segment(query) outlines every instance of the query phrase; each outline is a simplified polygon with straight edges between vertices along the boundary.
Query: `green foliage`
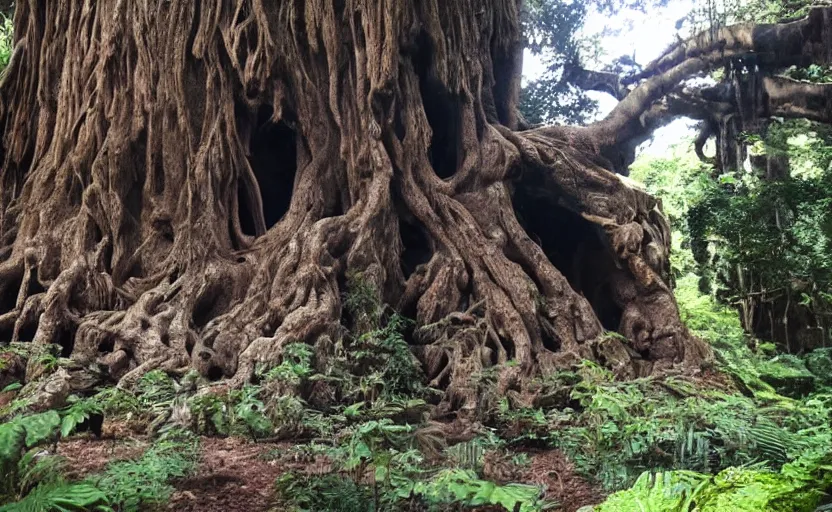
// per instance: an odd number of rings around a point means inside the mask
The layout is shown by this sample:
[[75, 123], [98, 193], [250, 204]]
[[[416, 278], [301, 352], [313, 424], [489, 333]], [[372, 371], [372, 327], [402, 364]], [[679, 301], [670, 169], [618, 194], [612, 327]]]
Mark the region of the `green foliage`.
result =
[[[789, 121], [772, 124], [764, 140], [751, 150], [757, 153], [788, 158], [791, 176], [774, 179], [766, 178], [766, 169], [733, 171], [734, 180], [729, 184], [711, 183], [687, 214], [692, 250], [704, 276], [703, 289], [710, 289], [725, 302], [747, 307], [754, 304], [778, 302], [787, 312], [803, 309], [818, 317], [828, 317], [832, 311], [832, 222], [832, 166], [832, 133], [826, 128], [803, 121]], [[790, 340], [789, 352], [798, 352], [807, 348]], [[819, 324], [817, 328], [821, 339], [829, 339], [828, 329]], [[775, 336], [775, 326], [770, 326], [770, 336]]]
[[599, 507], [595, 508], [595, 512], [638, 512], [649, 510], [668, 512], [686, 512], [693, 510], [701, 512], [813, 512], [818, 505], [826, 490], [832, 482], [832, 468], [830, 454], [823, 457], [809, 456], [784, 466], [781, 471], [775, 472], [755, 467], [729, 468], [712, 477], [699, 473], [684, 471], [653, 475], [649, 473], [643, 474], [632, 488], [613, 495]]
[[291, 511], [330, 512], [366, 512], [373, 509], [373, 497], [371, 487], [357, 484], [353, 479], [340, 475], [334, 474], [320, 475], [311, 477], [295, 472], [288, 472], [280, 476], [276, 483], [277, 494]]
[[812, 64], [805, 68], [800, 68], [796, 66], [793, 66], [786, 70], [785, 75], [792, 79], [806, 81], [814, 83], [832, 83], [832, 67], [815, 64]]
[[105, 415], [114, 417], [132, 415], [138, 414], [143, 409], [143, 405], [134, 394], [126, 390], [116, 387], [108, 387], [98, 392], [91, 400], [100, 411]]
[[805, 364], [808, 370], [826, 386], [832, 385], [832, 348], [814, 350], [805, 356]]
[[[806, 326], [819, 341], [828, 340], [830, 334], [821, 319], [831, 315], [832, 255], [832, 133], [828, 128], [805, 121], [773, 122], [764, 137], [754, 134], [743, 134], [743, 141], [754, 155], [788, 160], [790, 176], [771, 179], [766, 168], [727, 170], [724, 176], [714, 176], [712, 170], [699, 163], [689, 143], [678, 146], [665, 158], [642, 158], [633, 165], [631, 176], [645, 184], [649, 192], [659, 196], [674, 228], [672, 263], [675, 278], [681, 280], [695, 273], [695, 287], [687, 286], [689, 297], [708, 295], [718, 298], [719, 302], [746, 312], [745, 327], [749, 329], [769, 317], [764, 307], [770, 303], [776, 325], [762, 328], [760, 334], [783, 341], [782, 311], [799, 313], [790, 323], [805, 322], [803, 310], [818, 319], [817, 325]], [[804, 346], [807, 335], [789, 340], [788, 351], [799, 352], [811, 347]], [[700, 309], [689, 316], [706, 325], [711, 318]]]
[[171, 479], [185, 476], [195, 467], [198, 457], [198, 441], [193, 435], [183, 431], [173, 430], [166, 433], [139, 459], [111, 464], [105, 472], [81, 482], [66, 482], [62, 475], [62, 459], [34, 449], [21, 456], [22, 450], [51, 438], [60, 426], [67, 431], [72, 431], [67, 425], [74, 425], [80, 417], [98, 410], [92, 401], [77, 401], [64, 411], [64, 419], [70, 422], [62, 424], [57, 412], [53, 411], [19, 419], [0, 428], [0, 445], [4, 450], [4, 467], [0, 495], [21, 499], [0, 509], [4, 511], [62, 511], [77, 510], [102, 511], [117, 510], [121, 512], [146, 510], [151, 506], [165, 503], [173, 490]]
[[814, 0], [750, 0], [740, 1], [724, 1], [732, 21], [750, 21], [758, 23], [773, 23], [790, 20], [806, 16], [811, 7], [820, 3]]
[[514, 511], [517, 504], [520, 504], [519, 511], [524, 512], [538, 511], [543, 509], [543, 503], [539, 498], [542, 489], [534, 486], [517, 484], [509, 484], [501, 486], [489, 481], [480, 480], [474, 471], [459, 469], [447, 469], [440, 472], [427, 482], [418, 482], [413, 488], [412, 493], [423, 498], [429, 505], [448, 505], [457, 504], [474, 507], [488, 505], [500, 505], [506, 510]]
[[[682, 146], [671, 158], [642, 160], [634, 166], [632, 176], [646, 183], [648, 190], [661, 196], [674, 228], [672, 265], [681, 316], [693, 333], [713, 345], [719, 368], [730, 375], [746, 396], [701, 389], [701, 383], [679, 386], [667, 380], [608, 384], [594, 372], [572, 391], [583, 407], [581, 413], [548, 415], [567, 425], [557, 441], [587, 474], [597, 474], [606, 488], [619, 488], [641, 470], [648, 471], [628, 490], [613, 495], [598, 511], [659, 510], [678, 511], [813, 510], [820, 492], [828, 487], [828, 455], [832, 450], [831, 408], [827, 394], [811, 394], [817, 379], [809, 367], [824, 367], [824, 355], [808, 356], [777, 355], [777, 345], [757, 341], [746, 334], [734, 307], [749, 297], [762, 297], [761, 290], [793, 293], [792, 306], [806, 307], [820, 315], [828, 313], [830, 207], [829, 183], [832, 154], [825, 131], [807, 123], [791, 122], [773, 126], [766, 138], [745, 137], [754, 154], [788, 155], [793, 178], [779, 181], [761, 180], [756, 174], [740, 171], [716, 178]], [[795, 401], [777, 392], [803, 398]]]
[[786, 396], [797, 397], [805, 396], [815, 389], [815, 376], [808, 370], [804, 361], [796, 356], [783, 354], [757, 364], [761, 380], [771, 385], [779, 393]]
[[192, 416], [193, 426], [196, 432], [207, 435], [228, 435], [230, 432], [230, 421], [228, 417], [228, 407], [225, 399], [212, 394], [203, 394], [191, 398], [188, 403]]
[[24, 448], [30, 448], [45, 441], [53, 439], [61, 421], [57, 411], [48, 411], [43, 413], [15, 418], [11, 421], [0, 425], [0, 469], [4, 475], [11, 475], [14, 467], [20, 459]]
[[[478, 437], [468, 443], [443, 450], [443, 443], [429, 428], [417, 429], [407, 425], [397, 424], [389, 419], [367, 421], [342, 428], [333, 446], [314, 444], [296, 448], [297, 457], [317, 458], [323, 456], [331, 463], [332, 472], [321, 475], [290, 473], [282, 476], [276, 483], [279, 499], [291, 510], [344, 510], [348, 511], [399, 510], [445, 510], [453, 506], [503, 505], [510, 511], [519, 501], [522, 510], [542, 510], [543, 502], [539, 500], [540, 488], [514, 484], [501, 486], [482, 479], [477, 472], [481, 466], [484, 450], [499, 446], [501, 442], [494, 436]], [[430, 460], [437, 461], [443, 452], [457, 467], [444, 468], [433, 465], [425, 454], [431, 454]]]
[[109, 501], [105, 493], [94, 486], [83, 483], [72, 483], [58, 482], [49, 484], [42, 484], [33, 489], [23, 500], [0, 507], [0, 512], [58, 512], [81, 511], [97, 511], [104, 512], [114, 510], [109, 505]]
[[547, 411], [543, 416], [548, 426], [548, 442], [568, 454], [581, 474], [596, 480], [606, 489], [614, 490], [628, 486], [644, 471], [688, 470], [706, 473], [715, 472], [728, 467], [759, 463], [770, 468], [777, 468], [809, 450], [822, 451], [830, 448], [829, 404], [815, 396], [800, 401], [790, 400], [772, 393], [769, 401], [700, 388], [703, 383], [676, 378], [655, 378], [624, 382], [615, 381], [610, 373], [589, 362], [579, 371], [583, 379], [571, 390], [571, 398], [580, 408]]
[[352, 271], [347, 273], [347, 292], [344, 298], [344, 307], [348, 313], [352, 316], [354, 323], [359, 323], [363, 320], [372, 325], [377, 325], [382, 315], [383, 311], [378, 292], [372, 283], [366, 279], [360, 272], [354, 272]]
[[631, 488], [614, 494], [607, 499], [603, 504], [595, 508], [593, 512], [634, 512], [653, 511], [658, 512], [689, 511], [692, 499], [707, 480], [707, 476], [699, 473], [688, 471], [663, 472], [642, 474]]
[[0, 483], [0, 498], [14, 499], [22, 497], [30, 490], [39, 484], [44, 485], [60, 482], [60, 468], [61, 458], [45, 455], [37, 446], [47, 441], [56, 441], [61, 419], [56, 411], [48, 411], [43, 413], [19, 417], [0, 426], [0, 474], [4, 475]]
[[146, 510], [151, 506], [166, 503], [173, 489], [169, 482], [175, 478], [185, 477], [195, 468], [199, 453], [198, 439], [186, 431], [172, 430], [165, 434], [139, 459], [114, 463], [102, 474], [90, 478], [88, 483], [101, 490], [107, 496], [114, 507], [121, 512], [128, 512]]
[[68, 437], [76, 428], [81, 423], [89, 419], [91, 415], [103, 413], [103, 407], [95, 400], [82, 400], [75, 398], [70, 405], [61, 412], [61, 437]]
[[258, 397], [260, 389], [257, 386], [247, 385], [240, 390], [231, 392], [229, 396], [229, 400], [234, 403], [233, 414], [231, 418], [231, 428], [238, 426], [246, 430], [249, 435], [254, 438], [263, 437], [267, 436], [272, 430], [273, 426], [265, 413], [265, 405]]
[[14, 382], [4, 387], [1, 391], [0, 389], [0, 393], [4, 393], [21, 389], [23, 386], [23, 384], [19, 382]]
[[445, 450], [445, 457], [456, 467], [463, 469], [478, 471], [482, 468], [484, 461], [486, 452], [492, 450], [496, 450], [502, 447], [505, 443], [491, 432], [489, 436], [480, 436], [466, 442], [460, 443], [450, 447]]
[[176, 397], [176, 383], [171, 377], [161, 370], [153, 370], [143, 375], [139, 380], [136, 387], [140, 406], [145, 407], [151, 407], [159, 405], [164, 406], [170, 403]]
[[413, 502], [419, 502], [432, 511], [448, 510], [452, 506], [474, 507], [488, 505], [499, 505], [508, 510], [518, 510], [514, 507], [519, 504], [519, 511], [528, 512], [544, 510], [545, 504], [540, 498], [541, 489], [534, 486], [515, 484], [500, 485], [480, 479], [474, 471], [454, 468], [441, 470], [424, 480], [413, 479], [425, 474], [414, 467], [421, 459], [412, 452], [395, 453], [391, 458], [392, 465], [376, 468], [372, 483], [362, 483], [342, 474], [330, 474], [309, 476], [294, 472], [285, 473], [276, 482], [277, 494], [290, 510], [305, 511], [361, 512], [387, 510], [412, 510]]
[[312, 360], [314, 353], [312, 347], [307, 344], [301, 343], [294, 343], [286, 346], [281, 354], [282, 358], [281, 364], [268, 371], [265, 376], [266, 380], [277, 380], [292, 386], [299, 386], [303, 380], [311, 376], [314, 372], [312, 365]]
[[377, 290], [360, 274], [350, 273], [348, 277], [348, 292], [344, 300], [344, 304], [355, 325], [356, 332], [337, 343], [337, 354], [325, 378], [338, 384], [345, 399], [354, 401], [363, 401], [370, 405], [378, 399], [389, 399], [418, 396], [424, 392], [423, 377], [419, 364], [403, 336], [411, 322], [379, 302]]
[[398, 314], [392, 314], [383, 327], [366, 333], [351, 341], [347, 348], [347, 365], [353, 375], [359, 376], [358, 387], [362, 399], [371, 403], [380, 397], [411, 396], [417, 395], [423, 391], [423, 376], [418, 363], [403, 336], [407, 321]]
[[0, 72], [6, 69], [10, 61], [14, 46], [14, 32], [13, 21], [11, 18], [4, 15], [0, 15]]

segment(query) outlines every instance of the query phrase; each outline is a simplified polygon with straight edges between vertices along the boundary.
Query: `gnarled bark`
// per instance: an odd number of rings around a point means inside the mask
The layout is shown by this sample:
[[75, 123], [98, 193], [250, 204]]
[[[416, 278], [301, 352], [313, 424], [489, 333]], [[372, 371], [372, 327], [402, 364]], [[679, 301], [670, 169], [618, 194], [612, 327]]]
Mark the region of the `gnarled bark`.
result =
[[605, 360], [604, 330], [618, 331], [631, 341], [622, 351], [633, 361], [618, 369], [624, 377], [699, 362], [708, 352], [682, 325], [668, 282], [669, 229], [654, 199], [611, 172], [597, 127], [515, 130], [521, 53], [517, 1], [283, 0], [49, 1], [25, 0], [16, 7], [16, 51], [0, 90], [3, 162], [0, 186], [0, 327], [3, 339], [60, 344], [66, 357], [107, 366], [110, 376], [128, 386], [149, 369], [196, 369], [206, 377], [237, 386], [251, 377], [257, 363], [277, 363], [285, 344], [335, 338], [352, 325], [342, 310], [348, 275], [359, 274], [378, 296], [418, 322], [411, 341], [433, 385], [445, 389], [445, 410], [467, 410], [475, 404], [470, 376], [481, 368], [515, 360], [526, 378], [585, 358]]

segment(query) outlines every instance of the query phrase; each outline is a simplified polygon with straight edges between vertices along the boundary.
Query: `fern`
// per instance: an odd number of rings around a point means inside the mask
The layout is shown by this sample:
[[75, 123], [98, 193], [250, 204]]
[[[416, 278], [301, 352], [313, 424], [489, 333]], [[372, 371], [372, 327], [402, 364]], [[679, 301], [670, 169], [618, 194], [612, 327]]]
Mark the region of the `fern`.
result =
[[301, 511], [330, 512], [366, 512], [372, 509], [373, 500], [371, 490], [366, 486], [361, 486], [351, 479], [338, 475], [326, 475], [310, 477], [299, 473], [289, 472], [279, 477], [276, 483], [277, 496], [288, 506], [288, 510]]
[[146, 509], [150, 506], [166, 502], [173, 490], [169, 483], [171, 479], [187, 476], [196, 466], [199, 451], [197, 438], [184, 431], [173, 430], [162, 436], [140, 459], [114, 463], [101, 475], [91, 478], [88, 483], [100, 489], [109, 497], [111, 502], [121, 512], [136, 512]]
[[517, 510], [518, 503], [520, 512], [530, 512], [542, 510], [543, 503], [540, 499], [541, 489], [535, 486], [516, 484], [509, 484], [501, 486], [491, 482], [479, 479], [474, 471], [458, 469], [448, 469], [442, 471], [429, 481], [416, 483], [412, 493], [419, 496], [431, 504], [444, 505], [459, 504], [472, 507], [488, 505], [499, 505], [508, 510]]
[[137, 385], [137, 394], [141, 405], [147, 407], [157, 406], [164, 407], [170, 404], [176, 396], [176, 382], [164, 372], [160, 370], [153, 370], [142, 376]]
[[21, 457], [23, 448], [29, 448], [53, 437], [60, 423], [60, 418], [57, 412], [49, 411], [43, 413], [17, 418], [7, 423], [0, 425], [0, 465], [7, 468], [9, 464], [15, 464]]
[[677, 471], [672, 473], [642, 474], [630, 489], [614, 494], [600, 506], [596, 508], [594, 512], [688, 512], [692, 501], [707, 481], [707, 476], [698, 473], [685, 471]]
[[828, 453], [821, 455], [809, 455], [785, 466], [780, 472], [773, 472], [761, 467], [728, 468], [714, 477], [693, 472], [682, 471], [660, 474], [645, 473], [637, 481], [633, 487], [610, 496], [595, 512], [632, 512], [654, 511], [669, 512], [729, 512], [812, 512], [819, 504], [824, 492], [832, 483], [832, 457]]
[[247, 385], [240, 390], [232, 393], [231, 400], [236, 402], [234, 409], [234, 415], [232, 425], [238, 425], [244, 429], [244, 431], [254, 438], [264, 437], [272, 432], [273, 426], [271, 422], [265, 414], [265, 405], [258, 397], [260, 389], [255, 386]]
[[103, 492], [94, 486], [85, 483], [71, 484], [61, 482], [38, 486], [21, 501], [0, 507], [0, 512], [53, 512], [86, 511], [113, 512], [107, 497]]
[[76, 400], [61, 412], [61, 437], [67, 437], [76, 429], [78, 425], [89, 419], [93, 415], [103, 413], [103, 408], [96, 400]]

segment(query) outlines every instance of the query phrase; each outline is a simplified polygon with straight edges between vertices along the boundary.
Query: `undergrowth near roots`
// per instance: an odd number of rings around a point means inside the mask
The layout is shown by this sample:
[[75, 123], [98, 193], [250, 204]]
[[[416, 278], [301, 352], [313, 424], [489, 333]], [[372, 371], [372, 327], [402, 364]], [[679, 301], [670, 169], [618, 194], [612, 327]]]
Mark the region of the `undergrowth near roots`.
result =
[[[340, 339], [314, 346], [295, 342], [284, 347], [278, 365], [257, 368], [257, 379], [242, 388], [219, 393], [196, 373], [147, 372], [133, 388], [103, 387], [90, 397], [71, 394], [62, 404], [43, 403], [42, 390], [57, 374], [74, 371], [73, 363], [49, 351], [29, 354], [27, 346], [16, 344], [0, 348], [1, 372], [35, 360], [43, 373], [39, 382], [6, 384], [3, 394], [13, 397], [1, 407], [0, 452], [3, 510], [155, 510], [170, 497], [175, 481], [193, 472], [199, 459], [198, 436], [243, 436], [256, 441], [293, 440], [294, 447], [269, 454], [275, 461], [302, 463], [306, 469], [286, 471], [274, 484], [274, 510], [356, 511], [468, 509], [485, 505], [529, 512], [558, 508], [542, 487], [522, 482], [533, 451], [558, 449], [571, 459], [576, 472], [611, 496], [597, 511], [655, 510], [660, 511], [787, 510], [812, 511], [832, 483], [832, 415], [832, 391], [824, 385], [825, 374], [814, 376], [810, 393], [788, 398], [789, 375], [826, 366], [823, 352], [795, 360], [772, 358], [768, 346], [746, 339], [733, 314], [695, 291], [695, 281], [678, 281], [681, 312], [691, 329], [716, 347], [718, 366], [698, 375], [670, 374], [628, 381], [617, 380], [613, 370], [589, 361], [536, 380], [527, 394], [503, 388], [518, 368], [513, 361], [469, 376], [481, 399], [474, 421], [457, 424], [429, 420], [436, 400], [405, 340], [411, 327], [406, 319], [376, 302], [358, 284], [346, 299], [353, 325]], [[155, 441], [141, 457], [116, 463], [81, 481], [67, 481], [54, 445], [78, 432], [100, 433], [101, 421], [117, 422]], [[771, 375], [785, 376], [775, 387]]]

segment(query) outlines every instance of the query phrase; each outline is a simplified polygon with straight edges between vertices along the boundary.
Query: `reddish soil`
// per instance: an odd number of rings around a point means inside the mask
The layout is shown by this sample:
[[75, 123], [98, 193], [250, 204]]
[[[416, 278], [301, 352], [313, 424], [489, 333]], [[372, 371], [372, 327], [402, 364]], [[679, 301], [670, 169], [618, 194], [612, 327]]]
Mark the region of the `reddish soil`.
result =
[[109, 438], [97, 439], [88, 434], [83, 434], [59, 443], [57, 453], [66, 458], [67, 466], [67, 476], [71, 479], [81, 479], [90, 474], [100, 472], [111, 462], [136, 458], [142, 455], [149, 445], [144, 439], [121, 438]]
[[483, 471], [485, 478], [501, 484], [520, 483], [542, 486], [545, 490], [545, 498], [559, 504], [558, 512], [574, 512], [584, 506], [598, 504], [604, 500], [605, 494], [575, 473], [574, 466], [564, 454], [557, 450], [544, 450], [524, 452], [529, 458], [528, 464], [517, 465], [512, 462], [510, 455], [493, 452], [486, 453]]
[[562, 452], [554, 450], [527, 453], [531, 459], [531, 463], [522, 470], [516, 482], [545, 486], [546, 491], [545, 498], [557, 502], [560, 506], [559, 511], [568, 512], [574, 512], [584, 506], [598, 504], [604, 500], [605, 494], [600, 490], [575, 473], [574, 465]]
[[220, 439], [216, 438], [203, 438], [201, 443], [202, 451], [202, 459], [196, 474], [175, 484], [177, 490], [172, 497], [168, 509], [180, 512], [265, 512], [271, 508], [275, 480], [286, 468], [274, 460], [269, 460], [262, 456], [279, 446], [272, 444], [256, 444], [237, 438]]
[[563, 512], [574, 512], [584, 506], [598, 504], [604, 500], [605, 493], [591, 484], [575, 473], [574, 465], [563, 453], [554, 450], [530, 454], [532, 460], [524, 482], [547, 486], [546, 497], [559, 503]]
[[[280, 474], [290, 470], [304, 471], [308, 473], [326, 473], [331, 470], [330, 463], [319, 457], [309, 460], [287, 456], [291, 443], [255, 443], [239, 438], [201, 438], [201, 460], [195, 475], [174, 483], [176, 489], [166, 509], [181, 512], [264, 512], [281, 509], [274, 499], [274, 482]], [[508, 456], [486, 455], [485, 477], [500, 482], [517, 482], [543, 486], [546, 490], [545, 497], [558, 503], [560, 512], [574, 512], [583, 506], [601, 503], [605, 494], [576, 474], [572, 463], [558, 450], [528, 451], [529, 463], [519, 466], [509, 462]], [[139, 457], [150, 445], [145, 438], [128, 436], [129, 429], [110, 424], [101, 440], [87, 434], [75, 437], [59, 444], [58, 453], [67, 459], [69, 478], [77, 479], [104, 470], [109, 462]], [[495, 507], [479, 507], [476, 512], [496, 511]]]

